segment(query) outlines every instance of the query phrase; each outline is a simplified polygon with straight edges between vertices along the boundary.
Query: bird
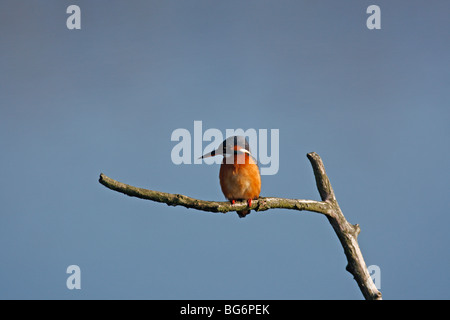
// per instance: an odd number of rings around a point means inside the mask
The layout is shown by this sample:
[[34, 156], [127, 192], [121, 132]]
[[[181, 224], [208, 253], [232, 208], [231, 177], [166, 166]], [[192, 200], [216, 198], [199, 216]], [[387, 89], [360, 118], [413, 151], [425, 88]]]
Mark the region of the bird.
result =
[[[257, 162], [251, 153], [248, 141], [244, 136], [231, 136], [222, 142], [217, 149], [200, 157], [202, 159], [219, 155], [223, 155], [223, 159], [219, 173], [219, 177], [221, 189], [225, 197], [234, 205], [236, 201], [243, 200], [247, 201], [248, 207], [251, 207], [252, 201], [258, 199], [261, 191], [261, 180], [259, 168]], [[246, 209], [237, 212], [238, 216], [243, 219], [252, 210]]]

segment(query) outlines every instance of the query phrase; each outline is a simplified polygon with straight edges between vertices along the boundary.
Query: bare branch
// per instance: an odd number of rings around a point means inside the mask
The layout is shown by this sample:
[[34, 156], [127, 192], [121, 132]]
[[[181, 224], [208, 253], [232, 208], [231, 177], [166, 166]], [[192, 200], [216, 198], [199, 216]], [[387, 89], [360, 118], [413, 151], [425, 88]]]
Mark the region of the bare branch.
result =
[[[253, 201], [250, 209], [257, 211], [264, 211], [277, 208], [304, 211], [310, 211], [322, 214], [326, 216], [332, 226], [340, 241], [348, 261], [346, 269], [353, 275], [365, 299], [372, 300], [381, 300], [381, 294], [376, 287], [371, 278], [359, 247], [357, 240], [360, 229], [359, 225], [352, 225], [345, 218], [336, 199], [334, 192], [326, 172], [322, 161], [319, 155], [313, 152], [306, 155], [311, 163], [314, 173], [317, 187], [321, 197], [322, 201], [295, 199], [288, 199], [272, 197], [264, 197]], [[180, 194], [174, 194], [140, 188], [125, 184], [112, 179], [103, 174], [100, 174], [99, 182], [106, 187], [130, 196], [153, 201], [164, 203], [171, 206], [180, 206], [208, 212], [221, 212], [223, 213], [248, 209], [247, 202], [244, 201], [233, 204], [227, 201], [208, 201], [196, 199]]]
[[314, 173], [317, 187], [321, 197], [322, 201], [336, 201], [335, 195], [328, 177], [325, 170], [323, 163], [320, 157], [317, 153], [313, 152], [306, 155], [310, 161], [313, 168]]
[[[227, 201], [209, 201], [201, 200], [178, 194], [174, 194], [140, 188], [129, 185], [115, 180], [108, 177], [102, 173], [99, 178], [99, 182], [108, 188], [133, 197], [164, 203], [171, 206], [181, 206], [198, 210], [210, 212], [218, 212], [225, 213], [233, 211], [238, 211], [248, 209], [247, 201], [237, 201], [234, 205]], [[253, 201], [250, 209], [257, 211], [264, 211], [277, 208], [282, 209], [301, 210], [311, 211], [327, 215], [331, 213], [329, 204], [312, 200], [288, 199], [269, 197], [265, 197]]]
[[345, 218], [336, 199], [334, 192], [326, 172], [322, 161], [319, 155], [313, 152], [306, 155], [311, 163], [315, 176], [317, 187], [323, 201], [330, 204], [333, 209], [331, 210], [332, 214], [326, 216], [338, 237], [344, 250], [348, 262], [346, 270], [352, 274], [366, 300], [382, 300], [381, 292], [376, 287], [371, 278], [361, 252], [357, 239], [360, 232], [360, 228], [358, 224], [354, 225], [350, 224]]

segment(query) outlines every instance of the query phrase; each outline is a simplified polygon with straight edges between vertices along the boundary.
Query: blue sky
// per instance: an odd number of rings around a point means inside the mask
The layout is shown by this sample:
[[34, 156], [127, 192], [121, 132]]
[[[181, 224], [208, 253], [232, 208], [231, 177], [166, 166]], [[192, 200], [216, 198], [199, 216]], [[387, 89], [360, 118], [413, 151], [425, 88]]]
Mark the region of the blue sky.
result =
[[[448, 1], [193, 1], [4, 1], [0, 3], [0, 173], [1, 180], [0, 247], [0, 299], [359, 299], [363, 298], [351, 275], [345, 271], [346, 258], [335, 234], [325, 217], [314, 213], [279, 210], [254, 213], [241, 220], [235, 213], [213, 214], [131, 198], [105, 188], [97, 182], [101, 172], [117, 180], [140, 187], [182, 194], [208, 200], [224, 200], [219, 186], [217, 165], [176, 165], [171, 162], [172, 132], [181, 127], [193, 132], [194, 121], [199, 120], [205, 129], [280, 129], [279, 173], [262, 177], [261, 195], [320, 200], [306, 153], [314, 151], [321, 155], [345, 218], [362, 226], [359, 242], [367, 264], [381, 267], [381, 290], [385, 299], [449, 299], [449, 211], [448, 196], [449, 186], [450, 90]], [[66, 8], [73, 3], [81, 7], [81, 30], [66, 29]], [[366, 29], [366, 8], [374, 3], [381, 7], [381, 30]], [[66, 268], [74, 263], [81, 268], [81, 290], [66, 289]]]

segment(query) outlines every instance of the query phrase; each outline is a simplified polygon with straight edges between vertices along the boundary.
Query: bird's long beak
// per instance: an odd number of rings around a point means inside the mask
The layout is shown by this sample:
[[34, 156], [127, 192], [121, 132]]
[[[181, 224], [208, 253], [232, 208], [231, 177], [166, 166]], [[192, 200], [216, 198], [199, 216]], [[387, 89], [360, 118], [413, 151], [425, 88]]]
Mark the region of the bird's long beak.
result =
[[198, 159], [202, 159], [212, 157], [220, 154], [222, 153], [218, 153], [218, 149], [216, 150], [215, 150], [209, 153], [203, 155]]

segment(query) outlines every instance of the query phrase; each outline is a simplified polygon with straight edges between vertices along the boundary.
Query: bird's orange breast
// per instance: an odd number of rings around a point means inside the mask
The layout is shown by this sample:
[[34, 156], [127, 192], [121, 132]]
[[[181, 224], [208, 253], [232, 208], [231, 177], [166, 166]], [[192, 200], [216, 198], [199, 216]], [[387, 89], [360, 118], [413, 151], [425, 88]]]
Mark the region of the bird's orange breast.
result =
[[[228, 200], [242, 200], [257, 199], [259, 196], [261, 188], [261, 181], [259, 169], [253, 159], [246, 154], [240, 154], [238, 155], [234, 155], [224, 159], [221, 166], [219, 175], [221, 188], [223, 193]], [[233, 163], [230, 162], [232, 158]]]

